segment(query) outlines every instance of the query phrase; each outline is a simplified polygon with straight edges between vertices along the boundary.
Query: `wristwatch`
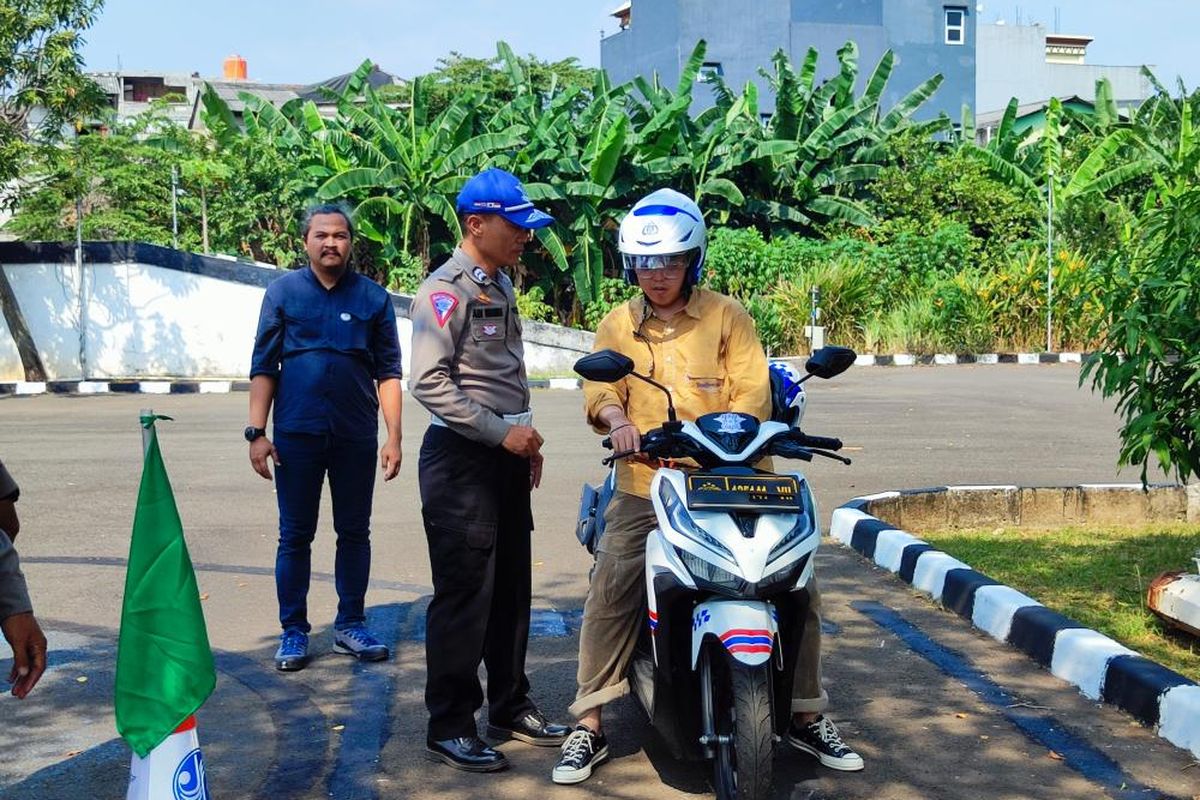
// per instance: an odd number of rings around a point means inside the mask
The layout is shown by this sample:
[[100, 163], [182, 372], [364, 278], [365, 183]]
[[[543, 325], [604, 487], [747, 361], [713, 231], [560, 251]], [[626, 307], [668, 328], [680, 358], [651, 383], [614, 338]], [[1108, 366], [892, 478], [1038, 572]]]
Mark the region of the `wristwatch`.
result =
[[244, 437], [247, 442], [252, 442], [261, 437], [266, 435], [266, 429], [252, 426], [249, 426], [244, 429]]

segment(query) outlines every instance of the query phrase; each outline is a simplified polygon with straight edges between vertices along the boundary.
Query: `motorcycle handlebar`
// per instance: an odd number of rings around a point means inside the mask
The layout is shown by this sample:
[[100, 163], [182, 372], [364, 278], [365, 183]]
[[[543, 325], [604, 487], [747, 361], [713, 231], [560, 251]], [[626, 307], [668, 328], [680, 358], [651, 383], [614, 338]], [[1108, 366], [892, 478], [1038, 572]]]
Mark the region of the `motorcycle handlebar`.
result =
[[835, 451], [842, 449], [843, 443], [840, 439], [829, 437], [811, 436], [798, 431], [794, 439], [802, 446]]
[[[811, 436], [799, 430], [792, 430], [774, 438], [768, 452], [788, 458], [810, 461], [815, 454], [849, 464], [850, 460], [827, 451], [835, 451], [844, 447], [840, 438]], [[700, 449], [684, 437], [677, 437], [674, 431], [656, 429], [643, 434], [639, 450], [613, 453], [601, 462], [607, 467], [617, 460], [642, 452], [652, 457], [673, 458], [701, 457]], [[607, 437], [601, 442], [604, 447], [611, 450], [613, 446], [611, 437]]]

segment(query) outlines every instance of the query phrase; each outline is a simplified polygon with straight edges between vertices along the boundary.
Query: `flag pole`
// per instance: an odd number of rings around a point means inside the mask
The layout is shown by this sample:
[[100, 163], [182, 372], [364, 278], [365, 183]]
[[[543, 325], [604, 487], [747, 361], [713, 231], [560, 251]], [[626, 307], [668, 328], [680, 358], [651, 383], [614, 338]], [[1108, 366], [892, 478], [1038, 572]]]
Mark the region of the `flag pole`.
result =
[[150, 447], [151, 430], [147, 423], [148, 420], [152, 420], [154, 417], [153, 409], [144, 408], [139, 411], [139, 421], [142, 431], [143, 459], [145, 457]]

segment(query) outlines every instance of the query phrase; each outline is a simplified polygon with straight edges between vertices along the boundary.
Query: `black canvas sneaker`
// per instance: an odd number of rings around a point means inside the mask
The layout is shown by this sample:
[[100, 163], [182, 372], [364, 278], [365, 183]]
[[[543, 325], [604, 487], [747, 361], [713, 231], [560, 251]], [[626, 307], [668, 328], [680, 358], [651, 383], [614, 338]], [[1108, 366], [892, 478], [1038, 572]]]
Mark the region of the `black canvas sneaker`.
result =
[[558, 784], [575, 784], [584, 781], [590, 777], [595, 766], [607, 759], [608, 751], [606, 738], [601, 734], [597, 734], [581, 724], [568, 737], [562, 746], [562, 753], [558, 762], [552, 772], [552, 781]]
[[823, 716], [819, 716], [807, 725], [798, 725], [794, 720], [789, 727], [787, 738], [791, 746], [816, 757], [823, 766], [842, 771], [856, 771], [864, 769], [864, 760], [843, 742], [834, 722]]

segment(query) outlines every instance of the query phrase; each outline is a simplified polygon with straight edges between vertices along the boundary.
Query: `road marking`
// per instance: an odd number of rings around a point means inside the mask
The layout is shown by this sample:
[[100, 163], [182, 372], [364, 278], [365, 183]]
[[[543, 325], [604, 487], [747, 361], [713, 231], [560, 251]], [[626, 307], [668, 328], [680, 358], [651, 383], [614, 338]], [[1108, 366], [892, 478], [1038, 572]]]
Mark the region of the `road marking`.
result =
[[1139, 800], [1149, 796], [1169, 800], [1180, 800], [1136, 781], [1108, 756], [1085, 740], [1073, 734], [1057, 719], [1032, 709], [1015, 707], [1018, 700], [973, 666], [966, 657], [935, 642], [898, 612], [879, 603], [870, 601], [852, 601], [851, 606], [879, 626], [893, 634], [913, 651], [924, 658], [948, 676], [963, 684], [981, 699], [991, 705], [1029, 739], [1062, 756], [1065, 764], [1088, 780], [1100, 785], [1108, 795], [1116, 800]]

